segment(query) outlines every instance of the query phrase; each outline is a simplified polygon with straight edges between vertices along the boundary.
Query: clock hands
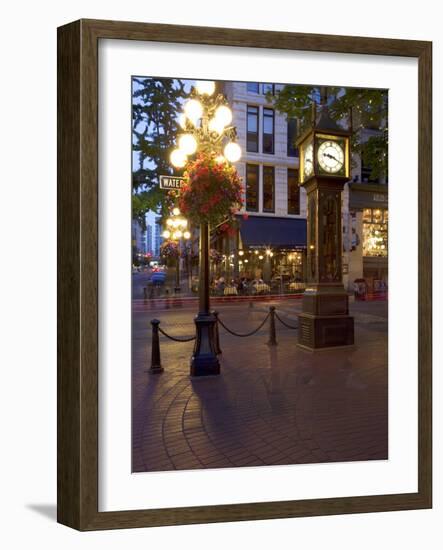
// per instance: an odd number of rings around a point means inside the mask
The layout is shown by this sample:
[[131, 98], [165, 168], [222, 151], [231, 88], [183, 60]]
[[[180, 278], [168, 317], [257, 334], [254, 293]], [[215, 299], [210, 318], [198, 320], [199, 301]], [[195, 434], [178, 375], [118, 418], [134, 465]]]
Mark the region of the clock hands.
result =
[[335, 156], [325, 152], [324, 151], [323, 156], [325, 156], [334, 160], [338, 163], [341, 163], [341, 161], [335, 157]]

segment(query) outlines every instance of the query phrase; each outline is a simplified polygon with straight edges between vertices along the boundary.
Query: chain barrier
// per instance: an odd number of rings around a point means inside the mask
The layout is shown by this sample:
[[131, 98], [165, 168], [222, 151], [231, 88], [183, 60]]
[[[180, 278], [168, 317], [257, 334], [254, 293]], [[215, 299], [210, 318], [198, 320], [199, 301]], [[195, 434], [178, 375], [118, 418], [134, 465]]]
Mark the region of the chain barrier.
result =
[[158, 327], [159, 332], [169, 339], [176, 342], [189, 342], [196, 339], [196, 337], [195, 335], [191, 337], [187, 338], [180, 338], [174, 337], [166, 333], [162, 328]]
[[160, 328], [160, 321], [156, 319], [151, 320], [152, 330], [151, 362], [151, 366], [149, 372], [152, 374], [159, 374], [164, 370], [161, 364], [160, 351], [160, 346], [159, 335], [160, 333], [169, 339], [176, 342], [189, 342], [195, 340], [196, 336], [180, 339], [167, 334], [164, 330]]
[[294, 330], [298, 329], [298, 325], [296, 326], [291, 325], [286, 322], [276, 313], [275, 314], [276, 318], [286, 327], [289, 329], [293, 329]]
[[[282, 319], [276, 311], [275, 306], [269, 306], [269, 312], [258, 326], [253, 330], [247, 333], [238, 333], [231, 329], [221, 320], [217, 311], [212, 312], [215, 318], [214, 329], [214, 344], [217, 355], [222, 353], [220, 346], [218, 327], [219, 324], [231, 335], [239, 337], [248, 337], [257, 333], [270, 318], [269, 331], [269, 335], [268, 346], [274, 346], [278, 345], [276, 337], [276, 333], [275, 318], [277, 318], [286, 328], [296, 330], [298, 326], [291, 325]], [[183, 343], [192, 341], [196, 339], [195, 335], [188, 338], [178, 338], [171, 335], [164, 331], [160, 326], [160, 321], [156, 319], [151, 320], [152, 331], [151, 365], [150, 372], [154, 374], [163, 372], [160, 359], [160, 348], [159, 335], [160, 333], [169, 339], [175, 342], [179, 342]]]
[[237, 333], [234, 331], [228, 328], [218, 316], [217, 320], [224, 329], [229, 333], [235, 336], [242, 337], [246, 337], [250, 336], [254, 334], [263, 327], [270, 315], [270, 313], [268, 313], [264, 319], [257, 328], [252, 331], [248, 333], [240, 334], [242, 333]]

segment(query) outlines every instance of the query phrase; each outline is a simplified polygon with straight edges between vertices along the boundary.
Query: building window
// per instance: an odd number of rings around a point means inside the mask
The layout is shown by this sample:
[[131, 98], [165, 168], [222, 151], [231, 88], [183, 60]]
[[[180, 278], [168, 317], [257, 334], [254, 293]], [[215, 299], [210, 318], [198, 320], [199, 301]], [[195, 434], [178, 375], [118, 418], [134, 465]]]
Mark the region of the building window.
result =
[[375, 209], [367, 208], [363, 210], [363, 256], [371, 256], [386, 257], [388, 254], [388, 210], [384, 209]]
[[275, 189], [274, 166], [263, 166], [263, 212], [274, 212], [275, 210], [274, 203]]
[[274, 153], [274, 109], [264, 108], [263, 111], [263, 153], [272, 154]]
[[288, 120], [287, 127], [287, 156], [292, 157], [298, 157], [298, 149], [295, 145], [295, 141], [297, 136], [297, 120], [293, 118]]
[[258, 152], [258, 122], [259, 112], [258, 107], [247, 105], [247, 152]]
[[298, 171], [295, 169], [288, 169], [287, 174], [287, 183], [288, 205], [288, 214], [295, 215], [300, 215], [300, 192], [298, 182]]
[[247, 85], [247, 91], [250, 93], [254, 93], [258, 94], [259, 92], [259, 83], [257, 82], [248, 82]]
[[246, 167], [246, 210], [258, 212], [258, 201], [259, 179], [259, 165], [247, 164]]
[[266, 95], [268, 93], [274, 95], [274, 84], [268, 83], [263, 83], [262, 86], [262, 91], [263, 95]]

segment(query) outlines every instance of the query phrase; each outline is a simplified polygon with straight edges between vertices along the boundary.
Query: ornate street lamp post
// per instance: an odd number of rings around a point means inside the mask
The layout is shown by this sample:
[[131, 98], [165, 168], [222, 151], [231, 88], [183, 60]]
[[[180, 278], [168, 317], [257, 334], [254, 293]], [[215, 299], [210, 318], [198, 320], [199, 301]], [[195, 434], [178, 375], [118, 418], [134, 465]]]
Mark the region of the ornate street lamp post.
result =
[[190, 239], [191, 235], [187, 229], [188, 223], [186, 219], [180, 216], [180, 211], [176, 206], [172, 212], [172, 216], [166, 220], [167, 229], [163, 231], [162, 236], [163, 238], [172, 240], [177, 242], [178, 253], [176, 260], [176, 277], [174, 290], [176, 294], [181, 291], [180, 280], [180, 243], [181, 239], [188, 240]]
[[[227, 104], [225, 97], [221, 94], [215, 94], [216, 88], [214, 81], [198, 81], [192, 93], [192, 97], [184, 104], [184, 112], [179, 120], [184, 132], [178, 139], [179, 147], [171, 153], [171, 163], [178, 168], [184, 168], [190, 155], [197, 153], [216, 154], [220, 163], [231, 162], [237, 162], [241, 156], [241, 149], [235, 141], [236, 135], [235, 128], [230, 125], [232, 120], [232, 113]], [[193, 355], [191, 359], [191, 375], [196, 376], [220, 374], [220, 365], [216, 353], [215, 338], [215, 324], [216, 320], [210, 309], [209, 277], [210, 263], [209, 253], [210, 235], [210, 229], [208, 221], [200, 221], [199, 264], [199, 307], [198, 314], [195, 320], [197, 335]]]

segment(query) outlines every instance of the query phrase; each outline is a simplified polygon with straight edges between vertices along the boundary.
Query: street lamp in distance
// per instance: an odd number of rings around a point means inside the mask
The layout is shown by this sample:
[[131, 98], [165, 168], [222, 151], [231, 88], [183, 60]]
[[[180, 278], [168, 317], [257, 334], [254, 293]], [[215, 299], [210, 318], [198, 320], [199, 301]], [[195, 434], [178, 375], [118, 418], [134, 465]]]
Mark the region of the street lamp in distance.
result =
[[176, 276], [174, 292], [177, 293], [181, 291], [180, 280], [180, 244], [181, 240], [188, 240], [191, 238], [191, 234], [187, 228], [188, 226], [188, 222], [185, 218], [181, 216], [180, 211], [176, 206], [172, 212], [172, 216], [166, 219], [166, 224], [167, 228], [162, 232], [162, 237], [177, 242], [176, 274]]

